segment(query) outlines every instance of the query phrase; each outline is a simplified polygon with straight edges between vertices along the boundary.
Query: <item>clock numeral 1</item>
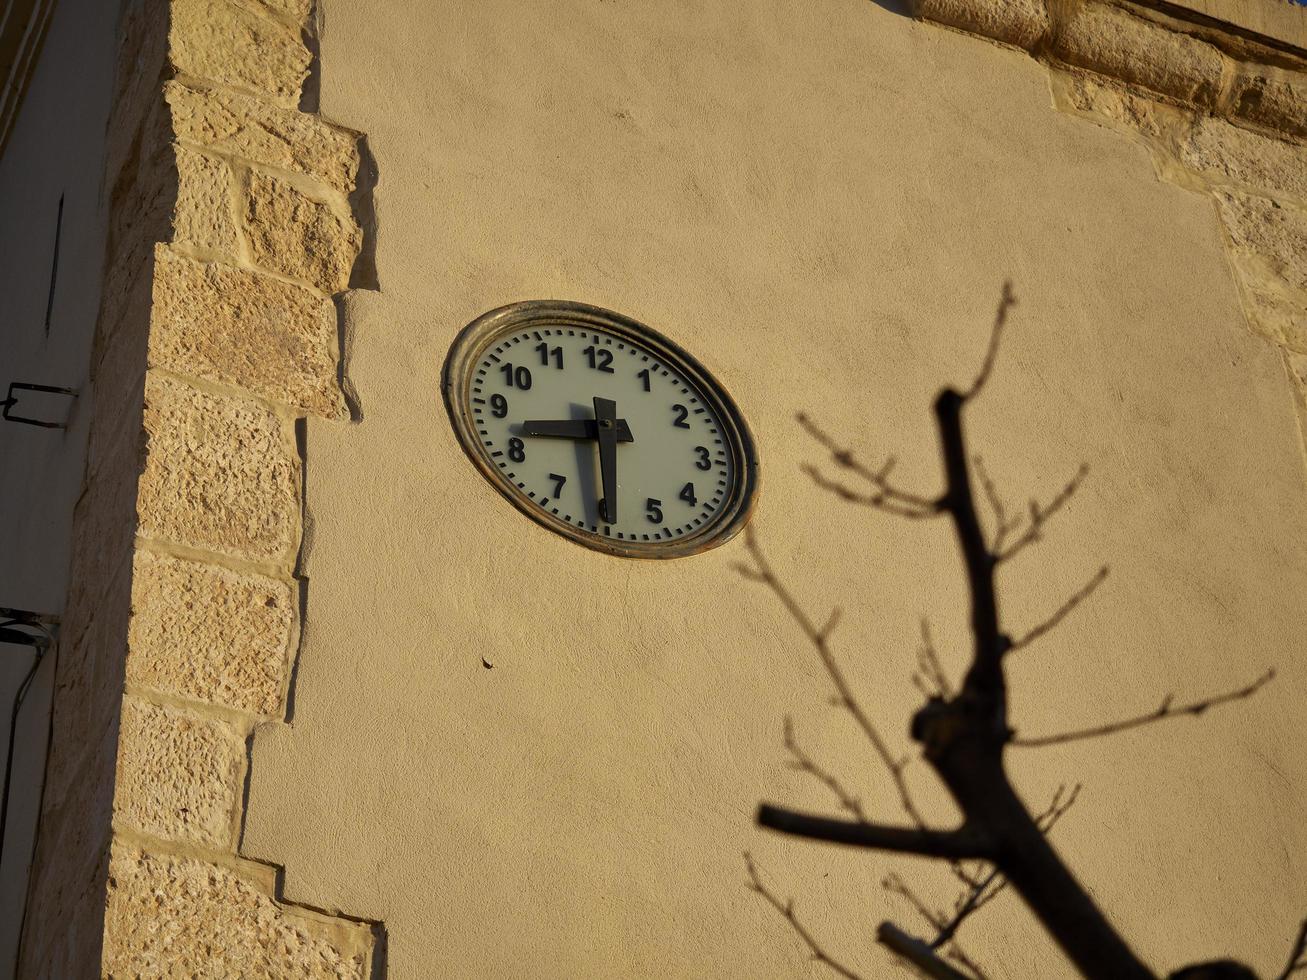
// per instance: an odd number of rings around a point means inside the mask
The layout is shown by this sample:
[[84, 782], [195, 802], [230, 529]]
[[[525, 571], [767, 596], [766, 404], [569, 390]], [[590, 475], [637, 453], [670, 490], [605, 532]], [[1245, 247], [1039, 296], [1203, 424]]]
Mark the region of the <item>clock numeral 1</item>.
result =
[[563, 356], [563, 349], [560, 347], [554, 347], [551, 351], [547, 343], [542, 342], [533, 349], [540, 354], [542, 366], [548, 366], [551, 358], [553, 359], [555, 368], [561, 369], [564, 367]]
[[693, 483], [686, 483], [678, 495], [678, 498], [686, 502], [692, 507], [697, 504], [697, 499], [695, 495]]
[[511, 388], [515, 386], [522, 390], [529, 390], [532, 385], [531, 371], [525, 366], [515, 366], [510, 363], [506, 363], [499, 368], [504, 373], [507, 386]]
[[648, 498], [646, 504], [646, 515], [648, 520], [654, 524], [662, 524], [664, 517], [661, 508], [662, 504], [660, 500], [653, 498]]
[[637, 372], [637, 376], [642, 380], [643, 385], [643, 389], [646, 393], [651, 391], [651, 377], [649, 369], [645, 368]]

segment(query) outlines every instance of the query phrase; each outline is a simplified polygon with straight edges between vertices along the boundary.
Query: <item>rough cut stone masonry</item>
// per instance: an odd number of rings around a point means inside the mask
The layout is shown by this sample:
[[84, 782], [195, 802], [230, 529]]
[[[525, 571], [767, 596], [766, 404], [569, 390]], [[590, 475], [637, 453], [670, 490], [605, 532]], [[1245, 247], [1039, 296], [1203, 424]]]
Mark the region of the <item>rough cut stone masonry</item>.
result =
[[105, 188], [111, 193], [111, 227], [92, 376], [96, 406], [84, 492], [75, 517], [75, 548], [47, 793], [22, 957], [24, 976], [281, 976], [361, 978], [369, 975], [380, 927], [279, 902], [274, 869], [238, 857], [249, 736], [255, 724], [281, 721], [298, 637], [301, 584], [294, 577], [301, 534], [301, 465], [294, 426], [304, 414], [347, 420], [334, 294], [345, 290], [363, 239], [350, 202], [360, 164], [359, 136], [299, 108], [312, 60], [310, 6], [295, 0], [140, 0], [125, 5]]
[[[310, 0], [135, 0], [124, 10], [117, 92], [105, 182], [113, 208], [93, 373], [96, 408], [83, 495], [79, 503], [46, 797], [23, 954], [22, 975], [366, 977], [371, 973], [381, 927], [279, 902], [274, 870], [238, 856], [248, 739], [254, 725], [281, 720], [297, 641], [300, 590], [294, 573], [303, 525], [296, 420], [307, 414], [345, 420], [336, 311], [330, 296], [347, 288], [363, 239], [352, 203], [360, 167], [360, 136], [299, 108], [312, 63]], [[1221, 216], [1250, 327], [1280, 346], [1300, 406], [1307, 391], [1307, 178], [1301, 140], [1307, 137], [1307, 56], [1300, 45], [1161, 4], [1027, 0], [916, 0], [918, 17], [1025, 49], [1048, 66], [1058, 106], [1146, 142], [1162, 177], [1211, 196]]]

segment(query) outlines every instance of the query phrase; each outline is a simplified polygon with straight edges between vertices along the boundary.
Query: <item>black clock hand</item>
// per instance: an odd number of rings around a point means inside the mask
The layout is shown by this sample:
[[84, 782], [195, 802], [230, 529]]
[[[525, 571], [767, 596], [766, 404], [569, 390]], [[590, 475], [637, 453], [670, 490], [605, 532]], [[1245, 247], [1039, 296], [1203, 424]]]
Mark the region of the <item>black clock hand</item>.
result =
[[[553, 437], [581, 439], [598, 439], [598, 423], [592, 419], [578, 419], [576, 420], [529, 420], [521, 423], [521, 431], [524, 436]], [[614, 426], [617, 442], [634, 442], [633, 437], [626, 419], [617, 419]]]
[[604, 513], [600, 515], [608, 523], [616, 523], [618, 510], [617, 503], [618, 484], [617, 479], [617, 460], [616, 405], [614, 400], [597, 397], [593, 399], [594, 407], [603, 494]]

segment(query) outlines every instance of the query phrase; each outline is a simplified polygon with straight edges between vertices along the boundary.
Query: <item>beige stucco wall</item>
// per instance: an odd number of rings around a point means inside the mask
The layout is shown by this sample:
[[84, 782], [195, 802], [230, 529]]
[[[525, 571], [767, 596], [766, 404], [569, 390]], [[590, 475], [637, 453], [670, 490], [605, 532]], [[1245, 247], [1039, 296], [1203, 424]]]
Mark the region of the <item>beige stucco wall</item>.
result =
[[[799, 473], [818, 454], [792, 419], [802, 409], [873, 457], [896, 452], [905, 481], [939, 486], [928, 404], [934, 389], [975, 370], [1002, 279], [1011, 277], [1021, 300], [992, 388], [970, 416], [977, 447], [1013, 503], [1053, 493], [1082, 460], [1092, 478], [1042, 546], [1004, 574], [1003, 597], [1013, 629], [1039, 620], [1103, 562], [1114, 572], [1092, 604], [1013, 664], [1013, 718], [1023, 732], [1047, 732], [1153, 707], [1161, 693], [1195, 694], [1240, 684], [1274, 663], [1277, 683], [1240, 707], [1105, 742], [1010, 756], [1016, 782], [1037, 810], [1062, 781], [1084, 781], [1082, 798], [1055, 834], [1059, 847], [1144, 957], [1160, 969], [1224, 953], [1277, 969], [1307, 899], [1307, 763], [1302, 755], [1307, 499], [1301, 440], [1280, 350], [1249, 331], [1211, 197], [1161, 181], [1144, 144], [1056, 110], [1045, 69], [1022, 53], [921, 23], [867, 2], [469, 4], [324, 2], [322, 112], [366, 131], [382, 177], [376, 191], [378, 292], [348, 294], [349, 376], [362, 402], [358, 424], [307, 421], [305, 574], [309, 596], [290, 724], [256, 731], [241, 853], [285, 866], [286, 899], [386, 923], [388, 976], [820, 976], [780, 919], [745, 889], [741, 852], [748, 848], [823, 940], [877, 977], [892, 967], [869, 940], [875, 921], [912, 918], [878, 887], [892, 866], [946, 904], [948, 875], [931, 867], [766, 836], [751, 824], [759, 799], [836, 812], [819, 787], [784, 768], [780, 719], [792, 713], [801, 739], [859, 787], [871, 812], [893, 817], [891, 789], [844, 715], [830, 707], [819, 665], [774, 601], [736, 574], [740, 544], [670, 564], [614, 560], [553, 537], [519, 515], [474, 471], [455, 442], [439, 398], [439, 368], [456, 331], [481, 312], [512, 300], [553, 297], [605, 305], [652, 324], [695, 352], [734, 394], [759, 440], [764, 489], [755, 527], [778, 566], [814, 610], [845, 606], [838, 648], [873, 711], [906, 752], [918, 616], [929, 615], [952, 670], [964, 663], [963, 581], [945, 525], [903, 524], [833, 502]], [[1064, 976], [1066, 966], [1010, 894], [964, 932], [968, 950], [998, 977]], [[950, 811], [921, 769], [913, 778], [945, 822]]]

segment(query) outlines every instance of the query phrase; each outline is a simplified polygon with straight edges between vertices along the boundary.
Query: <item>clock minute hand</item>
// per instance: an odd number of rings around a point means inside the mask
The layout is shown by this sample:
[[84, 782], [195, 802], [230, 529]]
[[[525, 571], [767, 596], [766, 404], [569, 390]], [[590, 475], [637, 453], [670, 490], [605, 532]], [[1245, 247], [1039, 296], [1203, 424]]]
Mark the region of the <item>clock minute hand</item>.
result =
[[618, 510], [617, 501], [618, 488], [617, 475], [617, 461], [616, 404], [614, 400], [596, 397], [593, 399], [603, 494], [603, 519], [610, 524], [616, 523]]
[[[597, 439], [599, 427], [597, 421], [592, 419], [577, 419], [573, 420], [529, 420], [521, 423], [521, 431], [524, 436], [553, 437], [579, 439]], [[614, 427], [617, 442], [634, 442], [633, 436], [626, 419], [616, 419]]]

